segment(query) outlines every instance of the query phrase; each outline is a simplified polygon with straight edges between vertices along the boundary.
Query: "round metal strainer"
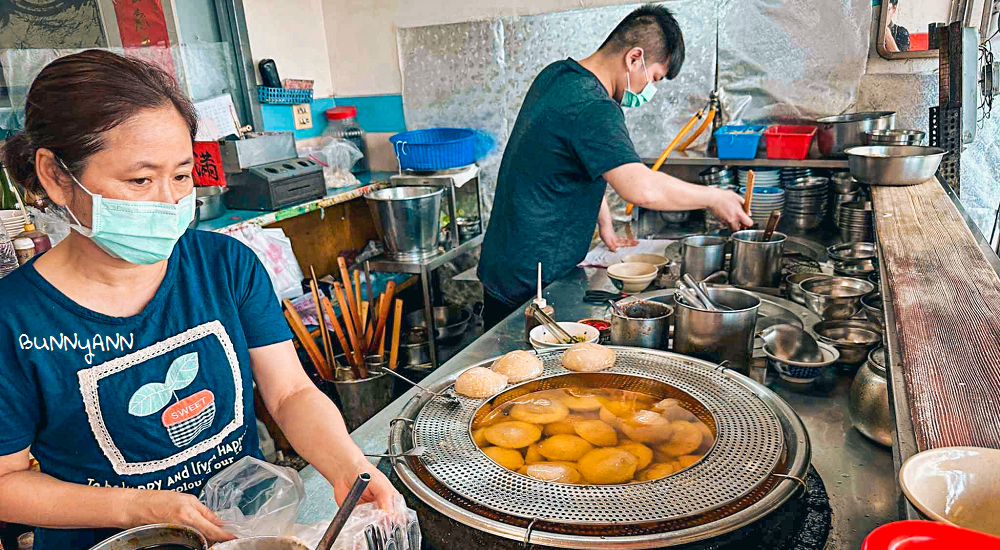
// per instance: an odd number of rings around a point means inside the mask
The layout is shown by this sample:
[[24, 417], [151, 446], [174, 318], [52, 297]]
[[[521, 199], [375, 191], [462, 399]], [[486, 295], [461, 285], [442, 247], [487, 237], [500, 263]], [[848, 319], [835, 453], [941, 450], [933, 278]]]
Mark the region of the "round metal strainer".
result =
[[[655, 481], [624, 485], [574, 485], [544, 482], [507, 470], [491, 460], [473, 444], [469, 425], [484, 400], [460, 398], [460, 407], [447, 408], [441, 399], [431, 400], [418, 412], [413, 428], [413, 444], [428, 449], [420, 459], [432, 476], [459, 495], [479, 505], [512, 516], [557, 523], [582, 525], [637, 524], [667, 521], [702, 514], [730, 504], [749, 494], [770, 476], [781, 459], [784, 450], [782, 423], [757, 394], [720, 370], [707, 367], [705, 363], [681, 355], [630, 348], [616, 348], [616, 365], [606, 372], [609, 386], [667, 397], [674, 395], [653, 392], [664, 384], [682, 391], [701, 404], [711, 417], [702, 419], [716, 430], [716, 444], [703, 459], [684, 471]], [[533, 391], [565, 386], [568, 371], [561, 367], [561, 353], [542, 353], [544, 380], [530, 382]]]

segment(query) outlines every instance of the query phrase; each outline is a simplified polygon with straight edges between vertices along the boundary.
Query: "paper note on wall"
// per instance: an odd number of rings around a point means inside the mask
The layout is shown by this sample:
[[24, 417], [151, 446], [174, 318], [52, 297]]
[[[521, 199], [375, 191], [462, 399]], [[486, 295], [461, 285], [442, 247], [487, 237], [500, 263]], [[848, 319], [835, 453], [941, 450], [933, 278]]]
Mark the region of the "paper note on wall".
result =
[[228, 135], [237, 134], [236, 111], [232, 98], [227, 94], [223, 94], [194, 104], [199, 117], [199, 127], [196, 141], [215, 141], [223, 138]]

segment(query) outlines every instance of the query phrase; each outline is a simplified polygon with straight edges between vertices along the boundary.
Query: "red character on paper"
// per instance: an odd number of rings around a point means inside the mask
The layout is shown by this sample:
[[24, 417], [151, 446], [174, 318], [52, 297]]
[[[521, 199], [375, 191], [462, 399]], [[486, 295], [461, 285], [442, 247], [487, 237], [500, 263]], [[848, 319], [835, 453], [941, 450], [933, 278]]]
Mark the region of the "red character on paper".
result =
[[221, 157], [221, 150], [217, 141], [196, 141], [193, 149], [194, 161], [194, 179], [197, 186], [217, 186], [226, 187], [226, 182], [225, 175], [223, 171]]

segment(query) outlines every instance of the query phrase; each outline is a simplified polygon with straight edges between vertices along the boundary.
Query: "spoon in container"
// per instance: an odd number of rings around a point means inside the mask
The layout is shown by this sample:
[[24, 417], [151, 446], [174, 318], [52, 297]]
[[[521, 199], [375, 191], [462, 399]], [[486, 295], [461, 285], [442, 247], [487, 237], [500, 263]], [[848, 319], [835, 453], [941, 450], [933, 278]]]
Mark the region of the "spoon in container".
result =
[[763, 330], [759, 334], [772, 354], [777, 358], [802, 363], [820, 363], [824, 360], [822, 353], [814, 338], [810, 334], [799, 328], [788, 324], [778, 324]]
[[686, 284], [697, 296], [709, 311], [719, 311], [719, 309], [710, 299], [707, 294], [693, 279], [688, 273], [685, 273], [682, 278]]

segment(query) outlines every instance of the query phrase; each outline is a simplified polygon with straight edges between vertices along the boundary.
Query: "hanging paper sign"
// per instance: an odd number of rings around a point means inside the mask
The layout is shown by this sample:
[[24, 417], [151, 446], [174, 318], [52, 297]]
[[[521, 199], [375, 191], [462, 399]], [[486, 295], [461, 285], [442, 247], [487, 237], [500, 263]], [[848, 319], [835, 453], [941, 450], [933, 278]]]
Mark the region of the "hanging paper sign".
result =
[[193, 148], [194, 158], [194, 180], [196, 185], [201, 186], [217, 186], [226, 187], [226, 181], [223, 169], [220, 147], [218, 141], [196, 141]]

